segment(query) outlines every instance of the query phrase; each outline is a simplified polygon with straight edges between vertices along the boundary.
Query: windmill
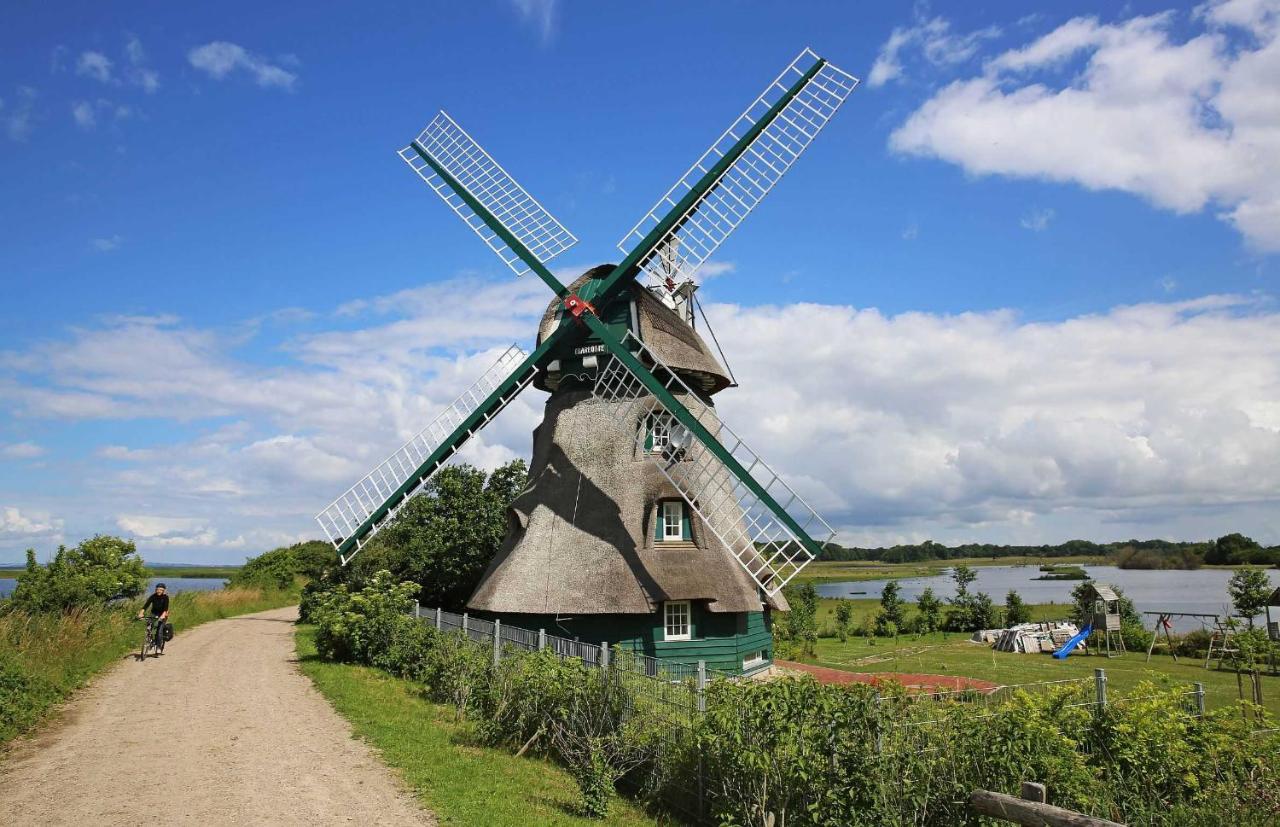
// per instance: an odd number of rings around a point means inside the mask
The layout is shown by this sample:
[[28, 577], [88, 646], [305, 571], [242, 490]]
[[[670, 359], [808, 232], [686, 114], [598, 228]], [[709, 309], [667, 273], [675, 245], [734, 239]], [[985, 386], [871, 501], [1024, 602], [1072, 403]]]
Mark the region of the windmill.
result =
[[694, 328], [692, 276], [782, 177], [856, 87], [858, 80], [805, 48], [619, 242], [621, 263], [593, 268], [566, 287], [545, 265], [578, 240], [447, 114], [440, 111], [400, 156], [518, 277], [533, 272], [554, 292], [532, 353], [513, 345], [441, 415], [316, 516], [345, 565], [464, 444], [530, 384], [551, 392], [542, 424], [535, 432], [529, 485], [513, 504], [508, 538], [467, 605], [520, 626], [536, 623], [591, 640], [625, 644], [659, 657], [706, 660], [713, 666], [749, 671], [770, 661], [767, 610], [787, 607], [780, 591], [835, 536], [831, 527], [717, 416], [711, 396], [732, 383]]

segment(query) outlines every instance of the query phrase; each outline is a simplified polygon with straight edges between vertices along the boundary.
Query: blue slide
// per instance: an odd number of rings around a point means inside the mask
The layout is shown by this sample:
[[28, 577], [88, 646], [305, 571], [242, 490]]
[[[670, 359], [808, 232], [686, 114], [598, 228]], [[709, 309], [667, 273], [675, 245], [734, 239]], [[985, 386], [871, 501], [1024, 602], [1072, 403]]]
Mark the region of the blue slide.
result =
[[1064, 659], [1069, 656], [1079, 643], [1087, 638], [1092, 633], [1092, 625], [1088, 624], [1085, 628], [1072, 638], [1060, 649], [1052, 654], [1055, 659]]

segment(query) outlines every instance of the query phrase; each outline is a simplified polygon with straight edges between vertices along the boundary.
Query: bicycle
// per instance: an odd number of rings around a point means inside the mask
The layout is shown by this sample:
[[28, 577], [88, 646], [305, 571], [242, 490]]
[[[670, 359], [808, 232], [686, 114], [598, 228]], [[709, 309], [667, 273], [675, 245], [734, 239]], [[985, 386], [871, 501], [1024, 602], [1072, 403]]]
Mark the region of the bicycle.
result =
[[140, 653], [139, 660], [144, 661], [150, 653], [162, 654], [164, 649], [164, 623], [160, 618], [149, 615], [144, 618], [146, 627]]

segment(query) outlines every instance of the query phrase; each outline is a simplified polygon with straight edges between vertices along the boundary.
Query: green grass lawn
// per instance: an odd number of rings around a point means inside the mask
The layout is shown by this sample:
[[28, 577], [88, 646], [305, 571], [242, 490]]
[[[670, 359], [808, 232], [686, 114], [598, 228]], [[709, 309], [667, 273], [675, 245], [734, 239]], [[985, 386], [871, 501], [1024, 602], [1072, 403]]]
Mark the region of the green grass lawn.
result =
[[[576, 815], [577, 786], [562, 767], [539, 758], [515, 758], [510, 751], [480, 746], [473, 740], [471, 723], [455, 719], [453, 708], [427, 701], [414, 683], [392, 677], [374, 668], [324, 662], [316, 656], [313, 627], [300, 626], [296, 638], [301, 668], [337, 711], [352, 724], [355, 733], [379, 751], [383, 760], [401, 775], [422, 803], [444, 825], [510, 826], [602, 824]], [[649, 825], [675, 822], [659, 821], [624, 799], [614, 799], [606, 824]]]
[[[891, 639], [850, 638], [845, 644], [834, 638], [818, 639], [816, 664], [856, 672], [908, 672], [963, 676], [1007, 684], [1089, 677], [1100, 667], [1106, 670], [1110, 691], [1123, 694], [1144, 679], [1189, 686], [1196, 681], [1204, 683], [1207, 705], [1211, 708], [1231, 703], [1238, 698], [1235, 672], [1203, 669], [1203, 662], [1182, 657], [1175, 664], [1170, 656], [1157, 654], [1146, 664], [1144, 651], [1111, 658], [1076, 653], [1064, 660], [1057, 660], [1046, 654], [1020, 654], [996, 652], [991, 647], [969, 642], [968, 635], [957, 633], [935, 633], [917, 638], [912, 635]], [[1280, 677], [1263, 676], [1264, 705], [1273, 713], [1280, 714]], [[876, 601], [854, 601], [863, 605]]]

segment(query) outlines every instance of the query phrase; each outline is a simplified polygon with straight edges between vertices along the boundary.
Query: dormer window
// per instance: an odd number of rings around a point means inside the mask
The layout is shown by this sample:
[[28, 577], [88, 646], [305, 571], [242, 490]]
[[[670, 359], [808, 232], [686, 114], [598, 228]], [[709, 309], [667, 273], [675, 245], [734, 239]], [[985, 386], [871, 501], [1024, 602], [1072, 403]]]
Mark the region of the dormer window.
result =
[[658, 502], [654, 536], [655, 542], [659, 544], [687, 542], [691, 541], [691, 534], [688, 510], [685, 501], [678, 499], [669, 499]]

